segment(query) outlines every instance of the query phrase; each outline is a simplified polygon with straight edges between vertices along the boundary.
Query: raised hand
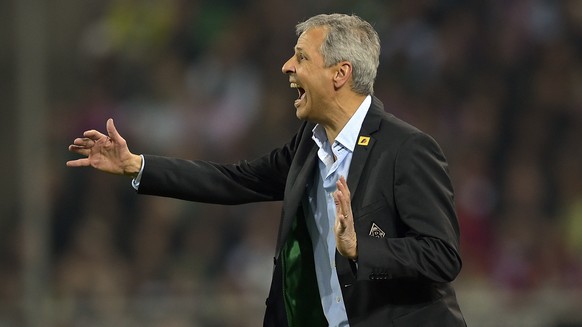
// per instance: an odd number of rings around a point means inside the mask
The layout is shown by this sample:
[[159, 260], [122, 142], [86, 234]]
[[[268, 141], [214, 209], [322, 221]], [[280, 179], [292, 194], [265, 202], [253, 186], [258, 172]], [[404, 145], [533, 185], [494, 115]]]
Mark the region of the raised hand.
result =
[[106, 127], [108, 135], [103, 134], [95, 130], [88, 130], [83, 133], [83, 137], [75, 139], [69, 147], [69, 151], [85, 156], [84, 158], [69, 161], [65, 164], [70, 167], [79, 167], [90, 166], [102, 171], [114, 174], [136, 177], [141, 167], [141, 156], [131, 153], [124, 138], [119, 134], [114, 125], [113, 119], [107, 119]]
[[357, 260], [357, 239], [354, 225], [353, 214], [351, 208], [350, 193], [345, 179], [342, 175], [336, 184], [338, 189], [334, 193], [334, 197], [336, 208], [336, 219], [334, 229], [336, 244], [339, 253], [343, 256], [353, 260]]

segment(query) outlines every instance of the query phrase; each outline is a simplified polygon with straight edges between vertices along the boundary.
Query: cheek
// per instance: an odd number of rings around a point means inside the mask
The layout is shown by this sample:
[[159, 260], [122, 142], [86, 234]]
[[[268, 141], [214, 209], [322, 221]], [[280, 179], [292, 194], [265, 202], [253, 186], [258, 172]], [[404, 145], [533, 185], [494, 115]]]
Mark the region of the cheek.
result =
[[324, 101], [332, 96], [332, 94], [327, 86], [322, 82], [316, 84], [315, 87], [312, 86], [310, 94], [311, 100], [319, 102]]

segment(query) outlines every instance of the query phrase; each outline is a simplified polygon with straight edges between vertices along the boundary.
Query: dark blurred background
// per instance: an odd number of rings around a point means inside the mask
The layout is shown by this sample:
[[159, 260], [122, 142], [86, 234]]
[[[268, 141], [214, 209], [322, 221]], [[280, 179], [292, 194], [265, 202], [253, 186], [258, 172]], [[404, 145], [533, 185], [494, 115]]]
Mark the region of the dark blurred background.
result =
[[230, 162], [261, 155], [289, 140], [299, 124], [292, 102], [296, 96], [280, 69], [295, 44], [294, 24], [317, 13], [352, 12], [373, 23], [382, 38], [382, 55], [375, 90], [388, 111], [433, 135], [448, 157], [462, 232], [463, 271], [455, 283], [461, 305], [470, 326], [582, 326], [582, 8], [581, 0], [442, 0], [343, 1], [223, 0], [21, 0], [0, 2], [0, 326], [144, 326], [148, 327], [223, 326], [260, 326], [270, 280], [280, 203], [227, 206], [204, 205], [169, 199], [135, 195], [128, 179], [85, 169], [66, 169], [65, 161], [75, 158], [66, 147], [87, 128], [105, 131], [105, 120], [111, 116], [133, 152]]

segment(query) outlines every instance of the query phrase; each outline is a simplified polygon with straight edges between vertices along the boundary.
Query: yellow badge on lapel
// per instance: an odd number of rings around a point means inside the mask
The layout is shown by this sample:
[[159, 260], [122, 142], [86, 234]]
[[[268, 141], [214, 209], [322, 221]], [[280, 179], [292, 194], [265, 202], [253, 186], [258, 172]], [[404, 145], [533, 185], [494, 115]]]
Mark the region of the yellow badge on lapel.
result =
[[361, 146], [368, 146], [370, 138], [369, 136], [360, 136], [357, 144]]

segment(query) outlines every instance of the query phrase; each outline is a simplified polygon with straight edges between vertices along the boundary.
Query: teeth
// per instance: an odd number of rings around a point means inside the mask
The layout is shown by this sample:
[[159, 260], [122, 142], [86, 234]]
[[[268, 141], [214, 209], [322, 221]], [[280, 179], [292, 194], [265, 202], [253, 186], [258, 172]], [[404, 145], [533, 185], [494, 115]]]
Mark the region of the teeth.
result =
[[296, 88], [300, 88], [300, 86], [296, 83], [290, 83], [290, 87], [293, 88], [298, 89]]

